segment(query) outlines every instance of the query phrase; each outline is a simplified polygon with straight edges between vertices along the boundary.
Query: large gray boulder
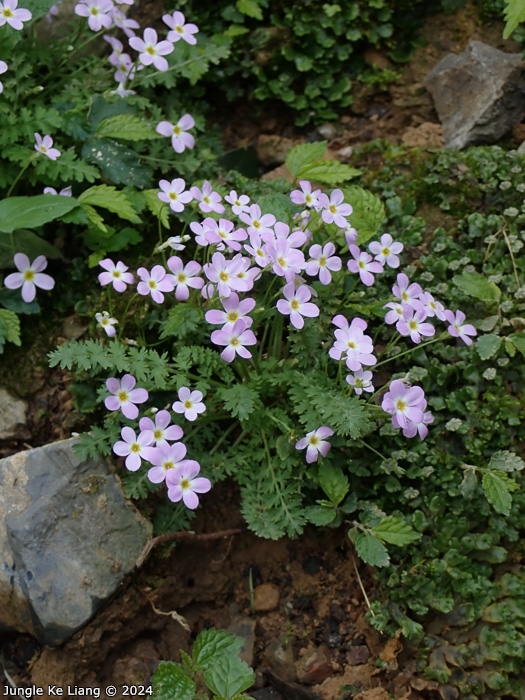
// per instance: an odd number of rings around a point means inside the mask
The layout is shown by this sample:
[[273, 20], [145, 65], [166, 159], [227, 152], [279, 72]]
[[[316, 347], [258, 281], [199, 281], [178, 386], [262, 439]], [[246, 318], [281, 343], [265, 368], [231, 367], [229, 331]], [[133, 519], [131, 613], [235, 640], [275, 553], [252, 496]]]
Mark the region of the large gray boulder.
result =
[[442, 124], [445, 147], [460, 149], [470, 145], [494, 143], [525, 117], [525, 65], [520, 54], [505, 53], [478, 41], [471, 41], [462, 54], [449, 54], [428, 73], [424, 81], [425, 86], [432, 96], [440, 120]]
[[125, 499], [111, 470], [105, 460], [81, 460], [72, 449], [76, 438], [66, 440], [19, 453], [0, 461], [0, 551], [2, 555], [0, 570], [0, 628], [32, 633], [43, 644], [54, 646], [61, 644], [83, 627], [119, 586], [125, 577], [134, 567], [138, 557], [151, 534], [149, 525]]

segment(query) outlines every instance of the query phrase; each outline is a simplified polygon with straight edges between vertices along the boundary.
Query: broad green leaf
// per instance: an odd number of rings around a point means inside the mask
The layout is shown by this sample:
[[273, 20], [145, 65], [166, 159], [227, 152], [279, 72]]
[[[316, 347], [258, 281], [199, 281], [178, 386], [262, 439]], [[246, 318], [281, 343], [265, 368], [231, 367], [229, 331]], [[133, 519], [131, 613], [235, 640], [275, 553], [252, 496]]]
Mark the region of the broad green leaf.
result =
[[305, 508], [305, 515], [310, 522], [317, 526], [324, 526], [333, 522], [337, 516], [337, 512], [335, 507], [331, 505], [316, 505]]
[[478, 482], [475, 468], [472, 467], [465, 469], [465, 470], [463, 479], [459, 487], [460, 491], [464, 498], [468, 499], [472, 497], [476, 490]]
[[504, 16], [506, 23], [503, 34], [503, 39], [508, 39], [521, 22], [525, 22], [525, 2], [522, 0], [505, 0]]
[[62, 253], [55, 247], [49, 243], [32, 231], [25, 229], [15, 230], [12, 236], [0, 236], [0, 268], [10, 267], [13, 266], [13, 258], [15, 253], [19, 252], [23, 252], [32, 260], [38, 256], [42, 255], [53, 259], [62, 257]]
[[506, 451], [499, 451], [493, 454], [490, 460], [488, 467], [489, 469], [493, 469], [497, 471], [508, 472], [519, 471], [525, 469], [525, 463], [523, 459], [513, 452], [504, 450]]
[[495, 355], [501, 346], [502, 338], [495, 334], [490, 333], [480, 336], [476, 342], [476, 349], [481, 359], [485, 360], [489, 359]]
[[300, 170], [297, 176], [298, 178], [328, 184], [335, 184], [342, 183], [355, 178], [361, 174], [361, 171], [339, 162], [335, 160], [322, 160], [308, 165]]
[[12, 343], [17, 346], [21, 346], [20, 331], [20, 322], [17, 314], [10, 310], [6, 309], [0, 309], [0, 318], [3, 323], [5, 331], [5, 337], [7, 341]]
[[55, 4], [56, 0], [25, 0], [21, 5], [24, 9], [28, 9], [32, 14], [32, 18], [31, 23], [43, 17], [48, 13], [50, 8]]
[[343, 473], [341, 469], [333, 466], [327, 462], [323, 462], [319, 468], [318, 480], [323, 490], [332, 503], [336, 506], [344, 499], [347, 494], [349, 489], [348, 477]]
[[501, 295], [501, 291], [497, 285], [493, 282], [489, 282], [485, 276], [475, 271], [473, 272], [464, 272], [460, 275], [457, 275], [452, 278], [453, 283], [462, 291], [466, 294], [485, 302], [491, 302], [498, 301]]
[[208, 687], [222, 699], [230, 700], [239, 693], [253, 685], [255, 678], [255, 673], [246, 663], [236, 656], [226, 655], [218, 659], [204, 672], [204, 678]]
[[41, 309], [39, 303], [35, 300], [31, 303], [24, 302], [21, 296], [20, 289], [16, 290], [5, 289], [0, 289], [0, 304], [6, 308], [18, 314], [30, 314], [39, 313]]
[[355, 545], [358, 556], [366, 563], [378, 567], [383, 567], [388, 565], [390, 561], [388, 553], [382, 542], [369, 532], [362, 532], [357, 535], [355, 542]]
[[97, 129], [96, 136], [131, 141], [149, 140], [162, 138], [162, 136], [156, 132], [155, 127], [138, 116], [130, 114], [118, 114], [105, 119], [100, 123]]
[[103, 184], [91, 187], [83, 192], [78, 199], [81, 204], [100, 207], [112, 212], [118, 216], [133, 223], [141, 223], [141, 220], [124, 192], [118, 190], [114, 187]]
[[369, 191], [357, 186], [344, 187], [343, 192], [345, 197], [344, 201], [352, 206], [353, 211], [350, 217], [351, 226], [357, 230], [358, 234], [358, 245], [362, 245], [378, 233], [380, 227], [386, 215], [384, 204], [379, 197]]
[[0, 232], [10, 233], [17, 229], [27, 228], [32, 229], [59, 218], [76, 207], [78, 203], [74, 197], [63, 197], [46, 194], [45, 195], [13, 197], [0, 201]]
[[379, 523], [373, 527], [372, 531], [376, 537], [387, 543], [399, 546], [405, 545], [420, 539], [421, 535], [413, 530], [411, 526], [406, 523], [403, 519], [395, 516], [388, 516]]
[[292, 148], [286, 158], [286, 165], [292, 174], [297, 177], [300, 172], [309, 165], [322, 158], [326, 150], [327, 145], [327, 141], [318, 141], [320, 142], [306, 143], [297, 145]]
[[525, 357], [525, 332], [522, 331], [518, 333], [511, 334], [505, 338], [506, 349], [509, 355], [514, 356], [513, 353], [509, 352], [509, 343], [520, 352]]
[[151, 697], [157, 700], [194, 700], [196, 693], [196, 686], [193, 680], [189, 678], [184, 670], [181, 666], [170, 661], [162, 661], [159, 665], [151, 678], [153, 689], [153, 693]]
[[498, 315], [493, 315], [487, 317], [478, 323], [476, 327], [484, 332], [489, 332], [493, 330], [500, 319]]
[[153, 178], [153, 172], [151, 168], [141, 163], [138, 154], [131, 149], [111, 139], [90, 139], [84, 143], [81, 155], [86, 161], [96, 164], [101, 170], [104, 176], [115, 184], [132, 185], [139, 188], [143, 188], [151, 186]]
[[237, 10], [243, 14], [258, 20], [262, 20], [263, 16], [262, 11], [258, 3], [254, 0], [237, 0], [236, 5]]
[[501, 476], [491, 472], [487, 472], [483, 475], [482, 482], [483, 490], [487, 499], [497, 512], [507, 516], [510, 514], [510, 510], [512, 499], [506, 481]]
[[93, 130], [96, 130], [101, 122], [113, 116], [123, 114], [129, 114], [134, 112], [136, 108], [131, 106], [127, 100], [119, 99], [109, 102], [106, 101], [102, 95], [96, 94], [92, 98], [87, 117], [88, 123]]
[[292, 217], [296, 210], [295, 206], [291, 201], [288, 196], [281, 194], [263, 195], [258, 201], [262, 214], [272, 213], [278, 221], [280, 221], [290, 225], [292, 221]]
[[218, 630], [214, 628], [201, 630], [195, 641], [192, 652], [192, 656], [195, 666], [200, 670], [206, 670], [211, 664], [215, 664], [222, 655], [235, 655], [239, 653], [243, 645], [243, 640], [235, 635], [222, 630]]

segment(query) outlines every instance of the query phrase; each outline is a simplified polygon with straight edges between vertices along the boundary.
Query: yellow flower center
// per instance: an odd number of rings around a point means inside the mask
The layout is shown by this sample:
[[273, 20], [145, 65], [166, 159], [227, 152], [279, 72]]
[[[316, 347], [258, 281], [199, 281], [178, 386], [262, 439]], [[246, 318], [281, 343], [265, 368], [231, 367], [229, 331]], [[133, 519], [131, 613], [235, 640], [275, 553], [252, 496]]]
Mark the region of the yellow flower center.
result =
[[406, 302], [408, 299], [409, 298], [407, 292], [405, 291], [403, 291], [401, 295], [402, 300]]
[[356, 345], [354, 341], [348, 341], [347, 344], [348, 347], [352, 349], [356, 349]]
[[10, 8], [4, 8], [2, 12], [3, 16], [7, 19], [13, 17], [14, 15], [14, 14]]
[[252, 226], [257, 229], [259, 229], [261, 226], [260, 222], [258, 220], [254, 220], [253, 222], [252, 220]]
[[121, 272], [118, 270], [113, 270], [112, 273], [111, 273], [114, 278], [119, 279], [121, 278]]
[[169, 469], [174, 468], [174, 466], [173, 462], [169, 461], [163, 463], [163, 468], [166, 472]]
[[330, 212], [334, 215], [337, 213], [337, 207], [333, 204], [328, 207]]
[[238, 312], [234, 311], [232, 311], [227, 314], [228, 323], [229, 322], [230, 322], [234, 323], [239, 317], [239, 316]]
[[319, 265], [322, 267], [326, 266], [327, 260], [324, 256], [321, 256], [319, 260]]
[[187, 278], [186, 274], [180, 273], [177, 276], [177, 281], [180, 283], [185, 283], [185, 282]]
[[399, 399], [398, 400], [396, 403], [396, 408], [398, 411], [402, 412], [404, 411], [406, 407], [406, 403], [403, 400]]
[[120, 391], [117, 396], [118, 400], [122, 403], [127, 402], [129, 398], [127, 392], [123, 391]]
[[240, 343], [239, 344], [239, 339], [236, 337], [232, 337], [230, 341], [230, 345], [234, 347], [238, 346]]
[[96, 7], [91, 7], [90, 10], [90, 14], [94, 16], [98, 16], [99, 12], [99, 9]]
[[150, 45], [146, 47], [146, 51], [149, 55], [154, 56], [156, 55], [156, 52], [154, 47]]
[[412, 330], [417, 330], [418, 324], [413, 320], [411, 320], [408, 324], [409, 328]]
[[25, 281], [30, 282], [34, 279], [35, 275], [34, 271], [33, 271], [29, 269], [23, 273], [23, 277]]
[[299, 307], [299, 302], [295, 299], [294, 299], [290, 302], [290, 306], [292, 310], [296, 311]]
[[172, 131], [173, 129], [173, 133], [178, 136], [181, 132], [182, 131], [180, 126], [178, 125], [174, 125]]
[[131, 452], [137, 454], [135, 453], [139, 453], [141, 449], [140, 444], [139, 444], [135, 442], [131, 444], [130, 449]]
[[227, 282], [229, 278], [228, 272], [222, 271], [219, 274], [219, 279], [223, 282]]
[[188, 399], [189, 400], [184, 401], [184, 405], [185, 409], [190, 409], [193, 407], [193, 403], [192, 401]]
[[210, 204], [210, 200], [208, 196], [203, 196], [202, 201], [207, 204], [209, 205]]
[[180, 483], [180, 488], [184, 490], [186, 490], [190, 488], [190, 483], [188, 479], [182, 479]]
[[358, 261], [358, 267], [361, 269], [365, 269], [365, 263], [362, 261]]
[[175, 31], [182, 35], [184, 32], [184, 30], [182, 26], [180, 25], [176, 25], [175, 27]]
[[176, 201], [178, 198], [178, 194], [174, 192], [170, 192], [169, 194], [169, 198], [173, 201]]
[[154, 430], [153, 435], [154, 433], [154, 438], [155, 440], [159, 440], [162, 438], [163, 432], [162, 430], [157, 428], [157, 429]]
[[156, 280], [149, 280], [148, 283], [149, 288], [152, 289], [156, 289], [157, 287], [157, 283], [154, 281]]
[[319, 439], [317, 436], [313, 435], [309, 437], [309, 444], [313, 446], [315, 446], [319, 444]]
[[286, 266], [286, 262], [284, 258], [281, 256], [280, 255], [277, 259], [277, 261], [281, 267], [285, 267]]
[[43, 145], [42, 146], [41, 144], [40, 149], [42, 153], [47, 153], [47, 148]]
[[390, 249], [385, 247], [381, 250], [381, 254], [385, 257], [388, 257], [390, 254]]

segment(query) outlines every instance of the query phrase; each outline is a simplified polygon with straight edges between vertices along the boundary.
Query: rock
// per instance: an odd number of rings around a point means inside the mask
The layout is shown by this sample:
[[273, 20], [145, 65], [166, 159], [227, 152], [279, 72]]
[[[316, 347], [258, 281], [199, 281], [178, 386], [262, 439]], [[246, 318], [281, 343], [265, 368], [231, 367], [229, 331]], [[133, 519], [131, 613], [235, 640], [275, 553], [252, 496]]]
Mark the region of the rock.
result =
[[239, 655], [241, 659], [247, 663], [249, 667], [253, 666], [254, 657], [255, 635], [255, 631], [256, 623], [255, 619], [246, 616], [238, 615], [233, 618], [226, 631], [242, 638], [244, 642]]
[[268, 677], [271, 683], [282, 695], [287, 700], [321, 700], [321, 696], [312, 690], [305, 688], [294, 682], [281, 678], [270, 672], [267, 673]]
[[0, 575], [0, 627], [31, 633], [43, 644], [53, 646], [61, 644], [83, 627], [113, 593], [132, 569], [150, 535], [150, 526], [126, 501], [113, 474], [103, 459], [82, 461], [72, 450], [77, 438], [70, 439], [15, 454], [0, 461], [0, 514], [0, 549], [3, 559]]
[[261, 164], [268, 167], [282, 165], [285, 161], [286, 157], [297, 142], [292, 139], [283, 137], [276, 135], [264, 134], [260, 134], [257, 140], [256, 147], [257, 158]]
[[442, 126], [439, 124], [428, 122], [424, 122], [416, 127], [412, 126], [408, 127], [403, 133], [400, 140], [406, 145], [410, 147], [424, 147], [428, 146], [443, 147]]
[[282, 679], [292, 681], [296, 680], [296, 674], [294, 662], [293, 651], [291, 645], [284, 635], [273, 641], [266, 649], [264, 653], [264, 662], [273, 672]]
[[370, 651], [366, 645], [361, 645], [357, 646], [349, 646], [346, 656], [346, 661], [349, 666], [354, 666], [361, 665], [366, 663], [370, 656]]
[[443, 128], [443, 136], [446, 148], [463, 148], [470, 145], [493, 143], [499, 139], [525, 116], [525, 67], [520, 54], [508, 54], [477, 41], [471, 41], [462, 55], [449, 54], [428, 73], [424, 81], [425, 86], [432, 96]]
[[284, 700], [283, 696], [277, 691], [271, 687], [267, 687], [256, 691], [250, 694], [250, 697], [254, 698], [254, 700]]
[[0, 388], [0, 440], [22, 438], [27, 436], [27, 429], [25, 428], [27, 407], [27, 403], [11, 395], [7, 390]]
[[298, 681], [308, 685], [316, 685], [321, 683], [333, 674], [331, 652], [324, 644], [318, 647], [309, 647], [304, 654], [295, 664], [296, 672]]
[[280, 590], [275, 584], [269, 583], [264, 583], [254, 588], [254, 596], [253, 605], [255, 612], [269, 612], [274, 610], [278, 607], [280, 598]]

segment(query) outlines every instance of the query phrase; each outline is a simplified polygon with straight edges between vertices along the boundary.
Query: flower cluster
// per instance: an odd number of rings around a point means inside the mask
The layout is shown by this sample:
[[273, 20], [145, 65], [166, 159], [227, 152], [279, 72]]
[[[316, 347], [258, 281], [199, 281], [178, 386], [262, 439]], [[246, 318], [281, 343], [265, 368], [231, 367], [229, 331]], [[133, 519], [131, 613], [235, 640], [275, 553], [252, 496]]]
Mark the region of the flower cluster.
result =
[[417, 386], [409, 387], [400, 380], [392, 380], [389, 390], [383, 397], [381, 408], [387, 413], [392, 415], [392, 425], [396, 428], [401, 428], [405, 437], [414, 437], [417, 433], [423, 440], [428, 433], [427, 425], [433, 422], [433, 415], [425, 410], [427, 405], [423, 389]]

